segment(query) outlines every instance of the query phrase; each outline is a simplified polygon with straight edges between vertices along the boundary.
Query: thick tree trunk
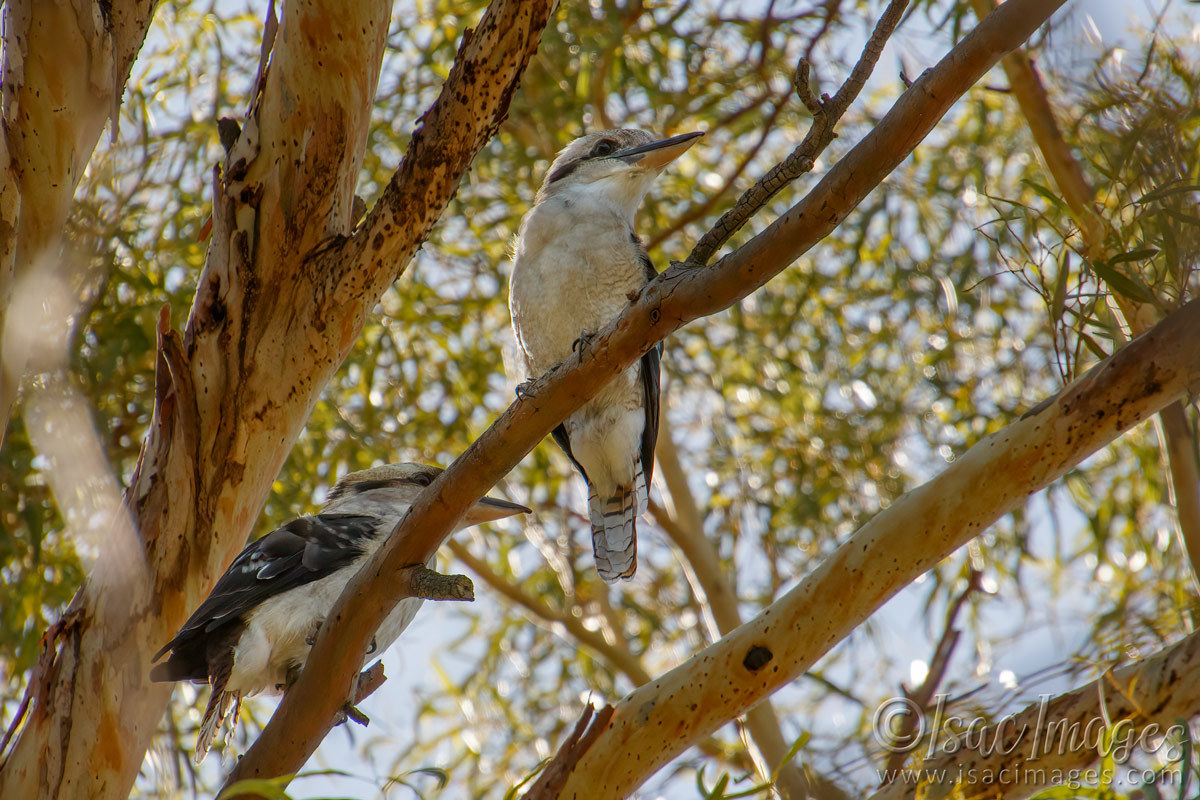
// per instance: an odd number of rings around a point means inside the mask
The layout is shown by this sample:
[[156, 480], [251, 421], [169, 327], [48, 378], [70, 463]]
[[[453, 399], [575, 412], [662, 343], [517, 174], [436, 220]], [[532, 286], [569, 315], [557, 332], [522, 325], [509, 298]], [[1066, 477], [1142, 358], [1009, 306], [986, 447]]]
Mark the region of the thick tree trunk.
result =
[[144, 544], [148, 579], [138, 585], [113, 586], [94, 573], [73, 603], [30, 687], [31, 708], [14, 748], [0, 769], [0, 797], [109, 798], [126, 797], [166, 703], [170, 687], [148, 684], [149, 656], [170, 637], [244, 543], [269, 489], [320, 391], [355, 342], [367, 314], [437, 221], [478, 149], [494, 134], [545, 24], [550, 5], [498, 1], [487, 14], [503, 34], [473, 48], [469, 31], [443, 96], [423, 119], [403, 163], [374, 210], [353, 233], [350, 215], [391, 14], [388, 0], [292, 0], [285, 5], [269, 66], [262, 64], [255, 100], [223, 170], [215, 174], [212, 242], [184, 336], [170, 330], [166, 309], [160, 319], [155, 411], [125, 503]]
[[[46, 258], [54, 259], [61, 246], [63, 229], [78, 182], [107, 120], [115, 118], [132, 63], [143, 43], [157, 0], [114, 0], [106, 4], [92, 0], [7, 0], [4, 9], [3, 124], [0, 146], [0, 343], [15, 283]], [[0, 351], [0, 445], [3, 440], [25, 363], [25, 354], [12, 349]]]

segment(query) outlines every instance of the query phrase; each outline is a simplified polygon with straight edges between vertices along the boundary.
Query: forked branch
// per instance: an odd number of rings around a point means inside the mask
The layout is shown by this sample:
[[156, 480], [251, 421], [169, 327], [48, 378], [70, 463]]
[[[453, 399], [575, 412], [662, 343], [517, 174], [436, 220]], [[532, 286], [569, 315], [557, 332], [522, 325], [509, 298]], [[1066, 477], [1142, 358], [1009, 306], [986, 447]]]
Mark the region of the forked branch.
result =
[[837, 136], [835, 128], [850, 105], [860, 92], [878, 60], [885, 44], [899, 23], [909, 0], [892, 0], [876, 25], [850, 76], [831, 99], [827, 94], [817, 99], [809, 86], [810, 64], [807, 58], [800, 59], [793, 77], [793, 85], [801, 101], [813, 115], [812, 123], [804, 139], [785, 159], [775, 166], [741, 195], [733, 207], [723, 214], [695, 246], [684, 263], [690, 266], [702, 266], [782, 189], [813, 168], [816, 160]]

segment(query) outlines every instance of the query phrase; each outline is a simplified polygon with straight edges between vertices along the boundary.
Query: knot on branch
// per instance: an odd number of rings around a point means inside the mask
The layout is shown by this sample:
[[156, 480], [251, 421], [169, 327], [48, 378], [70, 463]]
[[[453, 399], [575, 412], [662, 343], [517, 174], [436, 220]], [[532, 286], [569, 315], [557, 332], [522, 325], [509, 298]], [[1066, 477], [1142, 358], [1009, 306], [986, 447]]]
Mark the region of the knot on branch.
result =
[[467, 575], [444, 575], [422, 565], [415, 565], [406, 569], [408, 576], [408, 596], [430, 600], [448, 600], [471, 601], [475, 600], [473, 583]]

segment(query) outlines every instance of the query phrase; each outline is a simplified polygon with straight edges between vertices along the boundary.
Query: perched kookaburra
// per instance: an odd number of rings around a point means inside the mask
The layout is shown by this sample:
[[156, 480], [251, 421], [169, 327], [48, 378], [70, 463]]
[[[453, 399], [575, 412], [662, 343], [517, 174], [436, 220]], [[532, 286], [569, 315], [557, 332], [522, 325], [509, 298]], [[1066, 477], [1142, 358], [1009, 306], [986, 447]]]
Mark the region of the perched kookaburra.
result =
[[[634, 229], [634, 214], [661, 170], [690, 147], [701, 134], [690, 133], [659, 140], [642, 130], [618, 129], [589, 134], [572, 142], [555, 158], [532, 209], [524, 216], [515, 244], [509, 306], [518, 347], [531, 378], [539, 376], [586, 343], [588, 336], [618, 316], [633, 294], [657, 275]], [[636, 517], [646, 510], [658, 426], [661, 347], [655, 347], [552, 432], [554, 437], [589, 485], [589, 512], [597, 571], [606, 582], [632, 578], [636, 569]]]
[[[235, 724], [241, 698], [265, 691], [282, 691], [294, 681], [304, 664], [318, 629], [350, 579], [376, 550], [422, 492], [442, 470], [436, 467], [408, 463], [382, 466], [348, 474], [330, 492], [321, 514], [297, 518], [248, 545], [236, 558], [175, 637], [154, 656], [154, 662], [170, 651], [169, 660], [152, 668], [151, 680], [211, 683], [212, 691], [198, 738], [195, 759], [198, 764], [210, 748], [217, 730], [233, 710]], [[423, 599], [403, 598], [378, 629], [367, 657], [386, 650], [413, 619]], [[526, 507], [485, 496], [460, 521], [459, 528], [530, 511]]]

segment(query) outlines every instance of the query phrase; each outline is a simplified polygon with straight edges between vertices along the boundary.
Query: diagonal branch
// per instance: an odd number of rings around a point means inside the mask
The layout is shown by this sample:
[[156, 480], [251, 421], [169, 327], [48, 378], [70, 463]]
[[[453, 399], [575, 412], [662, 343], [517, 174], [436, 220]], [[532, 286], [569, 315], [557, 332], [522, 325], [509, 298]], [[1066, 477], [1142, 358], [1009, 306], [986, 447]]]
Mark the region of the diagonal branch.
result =
[[[661, 339], [688, 322], [716, 312], [749, 295], [837, 227], [864, 197], [907, 157], [963, 93], [1009, 50], [1018, 46], [1060, 5], [1062, 0], [1010, 0], [957, 45], [938, 65], [923, 74], [878, 125], [818, 183], [813, 192], [742, 247], [705, 268], [672, 267], [646, 286], [617, 319], [602, 329], [583, 354], [570, 358], [540, 378], [432, 484], [369, 563], [349, 583], [319, 634], [304, 670], [255, 745], [240, 761], [233, 779], [295, 774], [329, 728], [335, 711], [347, 694], [372, 634], [398, 600], [390, 581], [397, 568], [427, 561], [468, 508], [513, 467], [560, 422]], [[673, 756], [767, 694], [766, 684], [742, 696], [738, 709], [716, 705], [702, 710], [694, 728], [666, 743], [653, 741], [654, 726], [642, 726], [640, 734], [649, 738], [635, 769], [614, 768], [620, 788], [631, 789]], [[1136, 411], [1184, 390], [1184, 373], [1167, 374], [1155, 370], [1156, 392], [1139, 382], [1144, 396], [1121, 413], [1118, 427], [1115, 414], [1076, 441], [1069, 457], [1082, 457], [1086, 445], [1098, 446], [1137, 419]], [[638, 715], [619, 711], [613, 730], [628, 734]], [[743, 648], [736, 663], [746, 655], [746, 642], [737, 635], [723, 639]], [[1152, 363], [1145, 347], [1136, 348], [1143, 367]], [[584, 763], [614, 747], [591, 749]], [[930, 544], [916, 542], [914, 552], [928, 551]], [[834, 643], [819, 635], [804, 641]], [[689, 688], [675, 702], [697, 695]], [[1177, 335], [1178, 322], [1162, 330]]]
[[937, 477], [900, 498], [852, 536], [787, 594], [729, 635], [620, 701], [610, 729], [578, 765], [562, 794], [600, 798], [624, 798], [686, 747], [801, 675], [900, 590], [1006, 514], [1132, 426], [1145, 421], [1178, 396], [1200, 388], [1200, 302], [1188, 304], [1016, 422], [979, 442]]
[[960, 740], [938, 752], [913, 771], [919, 780], [896, 780], [871, 796], [870, 800], [914, 800], [927, 797], [953, 797], [968, 800], [1021, 800], [1065, 779], [1105, 755], [1100, 733], [1112, 734], [1111, 750], [1117, 764], [1126, 763], [1121, 754], [1133, 754], [1137, 746], [1153, 752], [1155, 742], [1163, 735], [1186, 736], [1186, 727], [1178, 721], [1194, 718], [1200, 705], [1200, 633], [1194, 633], [1145, 660], [1107, 671], [1095, 681], [1058, 697], [1045, 699], [978, 732], [974, 741], [995, 743], [970, 753]]
[[832, 99], [823, 95], [819, 102], [808, 87], [809, 65], [807, 59], [801, 59], [793, 83], [800, 98], [813, 114], [811, 127], [802, 141], [785, 159], [770, 170], [740, 196], [733, 208], [726, 212], [700, 240], [684, 262], [690, 265], [703, 265], [777, 193], [800, 176], [812, 170], [816, 159], [837, 136], [835, 127], [864, 85], [880, 56], [884, 45], [901, 20], [909, 0], [891, 0], [876, 26], [851, 74]]

